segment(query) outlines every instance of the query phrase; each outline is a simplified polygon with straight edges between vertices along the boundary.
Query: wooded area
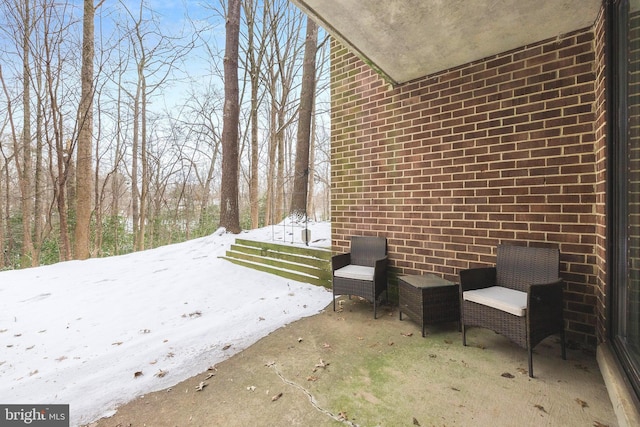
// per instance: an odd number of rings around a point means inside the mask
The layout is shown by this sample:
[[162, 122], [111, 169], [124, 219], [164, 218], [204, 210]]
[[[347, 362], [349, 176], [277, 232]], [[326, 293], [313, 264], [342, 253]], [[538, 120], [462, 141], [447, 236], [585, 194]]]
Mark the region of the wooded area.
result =
[[[152, 9], [148, 0], [0, 0], [0, 254], [0, 269], [22, 268], [66, 260], [116, 255], [209, 235], [222, 225], [232, 232], [279, 223], [288, 214], [320, 221], [329, 218], [329, 187], [328, 46], [325, 35], [287, 0], [209, 0], [205, 5], [186, 9]], [[228, 40], [237, 45], [235, 61], [231, 52]], [[229, 33], [235, 18], [237, 35]]]

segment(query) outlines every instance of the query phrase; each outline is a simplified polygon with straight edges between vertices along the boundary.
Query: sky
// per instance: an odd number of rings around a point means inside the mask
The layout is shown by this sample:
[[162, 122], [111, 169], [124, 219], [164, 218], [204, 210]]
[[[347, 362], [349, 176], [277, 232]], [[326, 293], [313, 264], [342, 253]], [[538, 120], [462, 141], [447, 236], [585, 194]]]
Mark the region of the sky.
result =
[[[333, 299], [330, 290], [238, 266], [220, 258], [237, 238], [301, 245], [302, 225], [286, 221], [281, 224], [232, 235], [221, 229], [209, 236], [181, 243], [121, 256], [67, 262], [27, 269], [0, 272], [0, 403], [5, 404], [70, 404], [71, 426], [82, 425], [113, 414], [118, 406], [146, 393], [167, 388], [203, 371], [249, 346], [276, 329], [301, 318], [313, 315], [324, 309]], [[330, 247], [330, 222], [308, 223], [312, 239], [311, 246]]]

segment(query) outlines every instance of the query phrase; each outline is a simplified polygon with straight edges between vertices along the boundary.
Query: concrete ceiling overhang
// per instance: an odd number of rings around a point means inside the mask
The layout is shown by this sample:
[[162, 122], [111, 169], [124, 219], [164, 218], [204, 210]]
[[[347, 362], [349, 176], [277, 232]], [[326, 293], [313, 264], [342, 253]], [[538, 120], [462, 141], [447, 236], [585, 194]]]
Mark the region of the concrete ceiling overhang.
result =
[[592, 26], [600, 10], [602, 0], [291, 0], [327, 31], [376, 68], [393, 83], [402, 83], [421, 77], [576, 30]]

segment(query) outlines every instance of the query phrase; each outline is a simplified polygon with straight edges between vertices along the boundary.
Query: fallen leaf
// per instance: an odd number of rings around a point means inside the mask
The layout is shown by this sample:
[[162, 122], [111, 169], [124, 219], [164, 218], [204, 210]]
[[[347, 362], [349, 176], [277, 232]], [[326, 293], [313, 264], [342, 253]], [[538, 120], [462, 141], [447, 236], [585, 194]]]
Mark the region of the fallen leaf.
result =
[[276, 362], [274, 361], [269, 361], [271, 362], [267, 362], [265, 365], [266, 367], [270, 367], [274, 366]]
[[206, 370], [213, 371], [217, 371], [217, 369], [216, 365], [212, 365]]
[[435, 354], [429, 354], [428, 357], [431, 358], [437, 358], [437, 355]]
[[153, 375], [159, 378], [160, 378], [164, 377], [167, 373], [167, 371], [163, 371], [161, 368], [156, 374]]
[[576, 398], [575, 401], [583, 408], [584, 408], [588, 407], [588, 403], [578, 398]]
[[323, 359], [320, 359], [319, 363], [315, 365], [315, 368], [326, 368], [329, 364], [323, 361]]
[[210, 373], [205, 377], [205, 381], [206, 380], [210, 379], [215, 376], [215, 373]]
[[266, 319], [263, 317], [259, 317], [259, 321], [263, 321]]
[[545, 413], [547, 413], [547, 412], [543, 406], [538, 404], [535, 404], [534, 407], [540, 410]]
[[123, 342], [119, 341], [117, 342], [112, 343], [112, 345], [117, 346], [119, 346], [123, 344]]
[[342, 421], [347, 420], [347, 413], [344, 411], [340, 411], [338, 414], [338, 419]]
[[256, 387], [254, 386], [249, 386], [248, 385], [247, 390], [252, 392], [256, 390]]
[[452, 341], [448, 339], [446, 339], [444, 340], [445, 344], [452, 344]]
[[39, 372], [37, 369], [29, 373], [29, 376], [31, 376], [35, 375]]
[[393, 341], [389, 341], [388, 344], [389, 346], [393, 346], [394, 344], [394, 342]]
[[34, 348], [36, 346], [34, 345], [31, 346], [26, 348], [26, 350], [30, 350]]
[[304, 340], [300, 337], [297, 339], [298, 343], [300, 343]]
[[202, 381], [198, 384], [199, 385], [195, 387], [196, 391], [202, 391], [208, 384], [203, 381]]
[[517, 368], [516, 371], [520, 374], [524, 375], [528, 373], [529, 372], [525, 369], [523, 368]]
[[151, 330], [149, 329], [143, 329], [139, 331], [139, 332], [143, 334], [147, 334], [151, 332]]
[[419, 426], [421, 425], [415, 417], [413, 417], [413, 425]]
[[597, 427], [608, 427], [610, 426], [601, 423], [597, 421], [594, 421], [594, 425], [592, 426]]
[[141, 371], [136, 371], [134, 374], [134, 378], [137, 378], [143, 375], [143, 372]]
[[59, 361], [63, 361], [67, 359], [67, 357], [65, 356], [61, 356], [56, 359], [54, 360], [61, 362]]
[[514, 375], [510, 374], [512, 373], [504, 372], [506, 373], [502, 373], [501, 376], [507, 378], [514, 378]]
[[330, 349], [331, 347], [331, 345], [327, 343], [325, 343], [321, 346], [326, 349]]
[[589, 372], [589, 368], [586, 366], [581, 364], [577, 364], [574, 366], [578, 369], [582, 370], [586, 372]]
[[283, 393], [281, 392], [277, 394], [273, 396], [272, 395], [271, 401], [276, 401], [282, 397]]
[[402, 336], [409, 337], [413, 336], [413, 333], [411, 332], [407, 332], [409, 333], [401, 333]]
[[461, 390], [455, 387], [451, 387], [450, 386], [451, 390], [455, 391], [459, 391]]
[[308, 376], [307, 379], [307, 381], [317, 381], [318, 379], [318, 377], [316, 376]]
[[222, 349], [224, 352], [224, 350], [228, 350], [232, 345], [230, 344], [225, 345]]

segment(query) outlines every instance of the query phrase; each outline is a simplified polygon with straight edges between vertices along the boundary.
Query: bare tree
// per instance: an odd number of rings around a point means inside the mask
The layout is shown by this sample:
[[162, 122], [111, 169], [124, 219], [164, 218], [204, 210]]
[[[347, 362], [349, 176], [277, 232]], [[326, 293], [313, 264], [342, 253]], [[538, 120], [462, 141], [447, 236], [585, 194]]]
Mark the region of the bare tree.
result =
[[[33, 27], [32, 5], [30, 1], [13, 1], [7, 0], [2, 2], [2, 8], [8, 19], [12, 21], [10, 26], [4, 30], [14, 42], [21, 58], [22, 118], [22, 129], [20, 133], [16, 128], [13, 119], [10, 120], [14, 154], [13, 160], [18, 172], [18, 179], [21, 198], [22, 226], [22, 248], [20, 265], [25, 266], [35, 266], [38, 262], [34, 249], [32, 237], [32, 208], [33, 204], [32, 183], [32, 172], [33, 168], [32, 153], [31, 108], [30, 91], [31, 87], [30, 40]], [[6, 83], [3, 78], [3, 88], [7, 97], [8, 111], [11, 115], [13, 107]]]
[[316, 76], [316, 68], [315, 63], [318, 29], [313, 19], [307, 18], [307, 26], [302, 77], [301, 91], [298, 117], [297, 138], [294, 177], [294, 185], [291, 200], [290, 215], [297, 217], [306, 217], [307, 207], [309, 172], [309, 162], [312, 116], [313, 118], [314, 91]]
[[223, 118], [222, 145], [222, 169], [220, 209], [220, 225], [232, 233], [240, 233], [239, 216], [238, 189], [238, 155], [239, 111], [238, 62], [240, 19], [240, 0], [229, 0], [228, 13], [226, 23], [226, 38], [224, 64], [225, 90], [225, 98]]
[[84, 0], [83, 29], [81, 81], [81, 97], [78, 110], [77, 171], [76, 176], [76, 221], [74, 239], [76, 259], [87, 259], [90, 255], [90, 222], [92, 206], [92, 194], [93, 186], [92, 165], [93, 111], [94, 83], [94, 28], [95, 8], [100, 6], [101, 2], [95, 7], [92, 0]]
[[295, 98], [295, 89], [302, 45], [298, 44], [302, 30], [302, 14], [286, 1], [272, 1], [272, 6], [269, 10], [269, 25], [274, 36], [270, 44], [265, 66], [267, 83], [266, 87], [271, 101], [269, 108], [270, 137], [268, 153], [266, 208], [266, 220], [268, 224], [278, 223], [284, 216], [287, 211], [284, 206], [288, 182], [285, 176], [287, 167], [287, 153], [291, 153], [290, 141], [288, 137], [290, 125], [296, 120], [297, 102]]
[[[259, 225], [259, 111], [260, 105], [259, 94], [261, 82], [261, 70], [266, 50], [266, 45], [272, 36], [269, 32], [264, 31], [269, 2], [258, 2], [254, 0], [245, 0], [244, 6], [247, 23], [247, 44], [246, 53], [248, 64], [247, 68], [250, 78], [251, 88], [250, 111], [250, 155], [249, 196], [251, 227], [256, 229]], [[259, 4], [262, 4], [262, 17], [258, 19]], [[260, 33], [260, 24], [264, 30]]]
[[[193, 47], [193, 40], [189, 40], [183, 45], [176, 45], [178, 38], [170, 36], [164, 33], [153, 16], [145, 17], [144, 1], [141, 1], [136, 15], [121, 2], [133, 24], [133, 28], [128, 32], [132, 47], [131, 51], [136, 67], [135, 91], [128, 93], [133, 100], [133, 132], [131, 177], [132, 181], [132, 200], [134, 239], [134, 246], [137, 251], [145, 248], [145, 230], [146, 224], [149, 187], [149, 166], [147, 155], [149, 110], [148, 105], [154, 92], [167, 84], [176, 65]], [[141, 171], [138, 170], [138, 156], [141, 164]], [[138, 176], [142, 181], [138, 187]]]

